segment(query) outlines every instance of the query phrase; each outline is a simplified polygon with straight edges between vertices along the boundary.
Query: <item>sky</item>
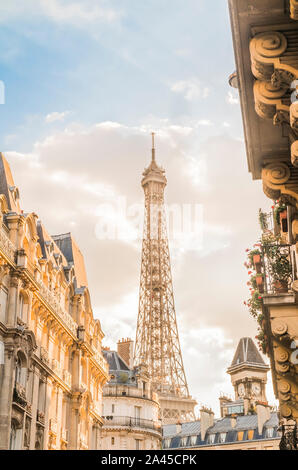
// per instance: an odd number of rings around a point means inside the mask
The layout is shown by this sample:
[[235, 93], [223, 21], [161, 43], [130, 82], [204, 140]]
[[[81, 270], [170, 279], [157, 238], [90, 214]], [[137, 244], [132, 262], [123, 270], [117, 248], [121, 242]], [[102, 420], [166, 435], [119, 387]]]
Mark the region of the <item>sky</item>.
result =
[[[244, 264], [247, 250], [259, 239], [258, 208], [268, 209], [272, 204], [263, 194], [260, 181], [253, 181], [248, 172], [238, 92], [228, 86], [228, 78], [235, 68], [227, 1], [221, 0], [211, 9], [209, 0], [150, 0], [143, 2], [132, 0], [0, 0], [0, 78], [5, 88], [5, 102], [0, 105], [1, 120], [0, 133], [1, 149], [10, 163], [25, 212], [36, 212], [51, 234], [72, 232], [84, 255], [94, 314], [101, 322], [105, 335], [104, 344], [114, 349], [118, 339], [135, 336], [141, 256], [141, 239], [133, 239], [134, 223], [128, 209], [119, 219], [119, 204], [124, 201], [127, 208], [143, 206], [143, 192], [140, 184], [143, 170], [150, 163], [151, 131], [156, 132], [156, 156], [158, 164], [165, 168], [168, 182], [166, 193], [166, 204], [201, 208], [201, 238], [170, 237], [173, 282], [178, 325], [185, 368], [190, 392], [200, 405], [212, 407], [218, 416], [218, 397], [221, 392], [234, 395], [227, 371], [240, 337], [257, 335], [257, 326], [242, 302], [248, 298], [247, 274]], [[100, 236], [102, 223], [115, 223], [116, 217], [122, 235], [109, 239]], [[268, 376], [267, 397], [274, 404], [271, 381]]]

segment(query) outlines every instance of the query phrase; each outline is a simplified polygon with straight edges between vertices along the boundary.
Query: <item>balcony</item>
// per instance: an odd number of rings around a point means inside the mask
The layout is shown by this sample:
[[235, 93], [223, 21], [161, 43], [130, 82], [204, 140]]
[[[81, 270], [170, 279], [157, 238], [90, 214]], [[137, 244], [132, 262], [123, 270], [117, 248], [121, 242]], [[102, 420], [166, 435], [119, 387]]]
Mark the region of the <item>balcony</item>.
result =
[[131, 387], [123, 385], [124, 386], [114, 386], [106, 385], [103, 389], [103, 396], [110, 397], [128, 397], [141, 398], [158, 402], [158, 396], [155, 392], [149, 391], [147, 391], [133, 386]]
[[59, 361], [57, 359], [53, 359], [52, 362], [52, 369], [55, 374], [59, 377], [62, 377], [62, 371]]
[[0, 231], [0, 248], [6, 256], [8, 258], [13, 262], [15, 261], [15, 254], [16, 250], [14, 245], [13, 244], [10, 240], [8, 236], [5, 232], [3, 228], [1, 228]]
[[131, 429], [142, 429], [154, 431], [161, 434], [161, 423], [155, 421], [138, 418], [129, 417], [123, 416], [104, 416], [104, 428], [127, 427]]
[[39, 280], [39, 290], [38, 292], [52, 309], [57, 316], [61, 319], [64, 324], [72, 333], [77, 338], [77, 330], [78, 326], [76, 322], [72, 318], [70, 314], [62, 307], [60, 302], [57, 296], [52, 292]]
[[104, 358], [101, 352], [100, 352], [93, 346], [91, 346], [92, 351], [93, 351], [96, 362], [97, 362], [108, 376], [109, 373], [109, 367], [107, 362]]
[[37, 416], [36, 418], [38, 423], [42, 424], [43, 426], [45, 423], [45, 416], [44, 412], [43, 412], [39, 410], [37, 410]]
[[266, 245], [262, 245], [261, 249], [262, 255], [262, 267], [264, 282], [263, 289], [265, 294], [280, 294], [287, 293], [291, 288], [292, 283], [296, 278], [296, 274], [294, 269], [295, 263], [293, 246], [285, 244], [270, 244]]

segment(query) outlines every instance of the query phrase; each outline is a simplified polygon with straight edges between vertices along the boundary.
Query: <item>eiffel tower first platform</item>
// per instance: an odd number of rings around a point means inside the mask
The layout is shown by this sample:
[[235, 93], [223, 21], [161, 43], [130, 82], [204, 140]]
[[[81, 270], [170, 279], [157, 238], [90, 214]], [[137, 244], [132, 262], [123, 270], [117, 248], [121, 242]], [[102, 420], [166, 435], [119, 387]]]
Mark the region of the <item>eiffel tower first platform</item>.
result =
[[162, 423], [167, 424], [195, 420], [194, 408], [197, 403], [190, 395], [185, 374], [182, 357], [178, 332], [173, 291], [170, 258], [168, 242], [164, 200], [164, 192], [167, 182], [165, 175], [165, 170], [158, 166], [155, 159], [154, 134], [152, 134], [152, 159], [150, 164], [143, 174], [142, 185], [145, 196], [145, 210], [140, 283], [139, 306], [134, 361], [135, 365], [146, 364], [152, 383], [153, 390], [158, 394], [161, 407]]

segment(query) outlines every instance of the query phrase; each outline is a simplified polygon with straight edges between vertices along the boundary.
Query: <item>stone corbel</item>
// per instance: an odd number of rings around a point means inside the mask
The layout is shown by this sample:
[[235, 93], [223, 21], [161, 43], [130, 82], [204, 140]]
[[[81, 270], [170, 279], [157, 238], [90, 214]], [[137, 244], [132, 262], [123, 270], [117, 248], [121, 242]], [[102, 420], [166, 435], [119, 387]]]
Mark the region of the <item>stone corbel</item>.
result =
[[281, 198], [298, 209], [298, 170], [285, 162], [275, 161], [266, 164], [263, 169], [262, 172], [263, 189], [265, 194], [271, 199], [276, 200]]
[[255, 108], [257, 113], [261, 118], [266, 119], [272, 119], [272, 121], [278, 112], [282, 113], [285, 119], [289, 122], [290, 120], [289, 111], [289, 107], [282, 100], [285, 96], [287, 90], [282, 87], [278, 87], [274, 86], [271, 82], [257, 80], [254, 84], [254, 90]]
[[279, 87], [284, 86], [289, 87], [294, 80], [298, 77], [298, 72], [296, 68], [289, 64], [284, 63], [281, 59], [285, 52], [287, 51], [288, 43], [286, 36], [280, 32], [276, 31], [270, 31], [257, 34], [250, 42], [250, 49], [252, 72], [256, 78], [262, 81], [271, 81], [274, 86]]

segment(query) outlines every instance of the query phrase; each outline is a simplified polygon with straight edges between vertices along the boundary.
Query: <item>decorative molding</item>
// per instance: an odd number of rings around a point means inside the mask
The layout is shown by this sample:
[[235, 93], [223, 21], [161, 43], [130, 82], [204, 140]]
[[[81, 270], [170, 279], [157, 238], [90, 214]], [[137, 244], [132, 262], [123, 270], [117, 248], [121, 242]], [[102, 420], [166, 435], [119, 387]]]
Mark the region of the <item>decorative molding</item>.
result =
[[290, 14], [292, 19], [297, 20], [298, 20], [298, 0], [290, 0]]
[[286, 31], [282, 33], [278, 31], [269, 31], [260, 33], [254, 36], [250, 43], [251, 66], [253, 75], [258, 79], [262, 81], [271, 81], [276, 86], [284, 85], [289, 86], [298, 76], [297, 68], [295, 68], [295, 59], [298, 59], [298, 47], [296, 51], [295, 35], [298, 35], [294, 30], [294, 34]]

